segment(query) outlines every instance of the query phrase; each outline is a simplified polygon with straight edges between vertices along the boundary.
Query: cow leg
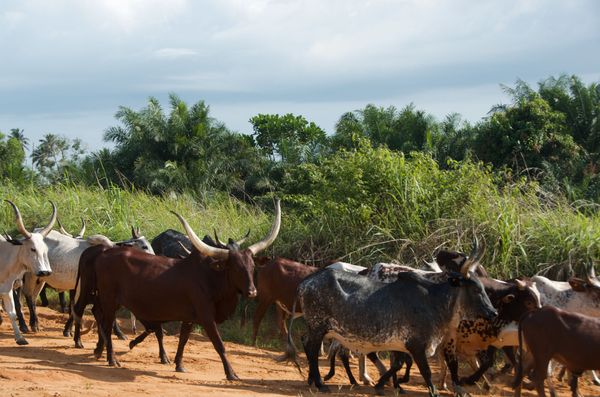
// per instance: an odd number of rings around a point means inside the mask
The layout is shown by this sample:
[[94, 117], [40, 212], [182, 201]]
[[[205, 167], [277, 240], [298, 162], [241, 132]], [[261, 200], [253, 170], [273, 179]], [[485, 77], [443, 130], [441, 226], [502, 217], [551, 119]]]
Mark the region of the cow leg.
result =
[[115, 335], [121, 340], [125, 340], [129, 339], [124, 335], [117, 322], [115, 318], [115, 320], [112, 328]]
[[[111, 331], [113, 327], [115, 320], [115, 313], [117, 309], [116, 305], [111, 305], [107, 302], [103, 301], [101, 305], [102, 308], [100, 316], [101, 320], [98, 324], [101, 336], [106, 346], [108, 366], [121, 366], [115, 356], [112, 343], [112, 335]], [[99, 345], [94, 352], [102, 352], [102, 348], [99, 349]]]
[[40, 298], [42, 308], [43, 307], [48, 307], [49, 305], [49, 303], [46, 292], [47, 287], [45, 284], [44, 286], [40, 292], [39, 296]]
[[260, 301], [260, 298], [254, 314], [253, 321], [253, 325], [252, 344], [256, 346], [256, 341], [259, 327], [262, 320], [269, 306], [273, 302], [265, 299]]
[[314, 383], [320, 392], [329, 392], [329, 387], [323, 384], [319, 370], [319, 362], [318, 364], [319, 351], [322, 345], [323, 339], [326, 332], [319, 330], [318, 331], [309, 329], [307, 336], [303, 341], [304, 348], [309, 365], [309, 371], [308, 382], [309, 386]]
[[159, 350], [159, 357], [162, 365], [163, 364], [170, 364], [170, 361], [166, 352], [164, 348], [163, 339], [164, 334], [163, 333], [162, 324], [161, 326], [160, 322], [155, 330], [156, 337], [158, 342]]
[[31, 273], [25, 273], [23, 280], [23, 286], [22, 290], [25, 296], [26, 300], [30, 313], [30, 328], [33, 332], [37, 332], [39, 328], [36, 305], [37, 299], [39, 295], [45, 284], [45, 282], [40, 279], [36, 277]]
[[129, 348], [132, 349], [137, 345], [145, 340], [154, 330], [149, 330], [147, 326], [146, 329], [129, 343]]
[[228, 380], [239, 380], [239, 377], [235, 373], [228, 360], [226, 354], [226, 350], [217, 328], [216, 323], [213, 321], [203, 326], [215, 349], [219, 355], [221, 359], [227, 379]]
[[444, 346], [444, 357], [451, 376], [455, 396], [463, 396], [469, 394], [463, 390], [463, 389], [460, 385], [460, 380], [458, 374], [458, 362], [453, 341], [450, 341], [448, 345]]
[[[68, 306], [65, 297], [65, 293], [64, 291], [60, 291], [58, 295], [59, 295], [60, 309], [62, 314], [63, 313], [69, 313], [68, 308]], [[69, 290], [70, 295], [69, 297], [71, 302], [73, 298], [73, 294], [72, 296], [70, 291]]]
[[[130, 320], [131, 328], [133, 335], [136, 335], [137, 333], [137, 324], [136, 318], [133, 312], [130, 311]], [[161, 328], [162, 330], [162, 325]]]
[[[375, 386], [376, 381], [375, 383], [374, 381], [368, 374], [366, 368], [366, 357], [364, 354], [360, 354], [359, 359], [359, 380], [364, 384], [362, 385], [371, 386]], [[383, 372], [387, 372], [387, 370]]]
[[175, 359], [176, 369], [177, 372], [186, 372], [185, 368], [182, 365], [183, 354], [184, 348], [189, 338], [190, 333], [192, 328], [192, 323], [188, 323], [182, 322], [180, 330], [180, 335], [179, 340], [178, 347]]
[[[496, 348], [492, 346], [490, 346], [484, 355], [480, 355], [481, 360], [479, 364], [479, 368], [475, 367], [473, 368], [475, 372], [471, 375], [467, 377], [460, 377], [460, 384], [474, 385], [487, 371], [487, 370], [493, 366], [494, 357]], [[491, 386], [486, 378], [485, 381], [486, 387], [490, 388]]]
[[12, 289], [7, 293], [3, 293], [1, 296], [3, 303], [4, 309], [8, 316], [11, 322], [16, 342], [19, 345], [27, 345], [28, 343], [26, 339], [22, 336], [17, 323], [17, 315], [15, 310], [13, 296]]
[[447, 370], [448, 368], [446, 364], [446, 361], [441, 353], [438, 353], [437, 356], [436, 356], [440, 367], [439, 384], [439, 388], [442, 390], [448, 390], [447, 383], [446, 385]]
[[71, 313], [65, 323], [63, 330], [63, 335], [64, 337], [68, 337], [73, 335], [72, 330], [72, 328], [74, 320], [72, 313]]
[[572, 392], [572, 397], [579, 397], [578, 388], [578, 380], [582, 373], [572, 372], [571, 371], [571, 376], [569, 384]]
[[329, 373], [323, 377], [324, 381], [327, 381], [332, 378], [335, 374], [336, 355], [337, 355], [341, 348], [341, 344], [337, 341], [333, 340], [330, 345], [329, 350], [329, 358], [330, 366]]
[[388, 370], [381, 360], [379, 358], [376, 352], [372, 352], [366, 355], [366, 356], [376, 367], [378, 371], [380, 376], [381, 376], [387, 372]]
[[[401, 368], [401, 361], [397, 359], [392, 359], [390, 369], [386, 371], [386, 373], [381, 376], [375, 386], [375, 391], [377, 395], [385, 395], [384, 388], [385, 384], [389, 381], [391, 377], [395, 375], [397, 371]], [[400, 393], [404, 392], [400, 387]]]
[[428, 363], [426, 353], [424, 347], [416, 349], [409, 349], [415, 363], [419, 369], [419, 370], [427, 385], [430, 397], [437, 397], [438, 394], [432, 381], [432, 377], [431, 370]]
[[405, 362], [406, 364], [406, 369], [403, 378], [399, 379], [394, 375], [394, 387], [399, 389], [400, 384], [404, 383], [408, 383], [410, 379], [410, 370], [412, 366], [413, 362], [412, 357], [408, 353], [402, 352], [396, 351], [398, 352], [392, 352], [391, 360], [393, 359], [399, 361], [399, 365], [400, 369]]
[[358, 384], [352, 373], [350, 366], [349, 360], [350, 358], [349, 353], [350, 351], [346, 348], [342, 347], [340, 350], [339, 355], [348, 378], [351, 384], [352, 385], [356, 385]]
[[22, 312], [21, 301], [20, 302], [21, 292], [21, 287], [12, 291], [16, 314], [20, 331], [24, 333], [28, 333], [29, 331]]

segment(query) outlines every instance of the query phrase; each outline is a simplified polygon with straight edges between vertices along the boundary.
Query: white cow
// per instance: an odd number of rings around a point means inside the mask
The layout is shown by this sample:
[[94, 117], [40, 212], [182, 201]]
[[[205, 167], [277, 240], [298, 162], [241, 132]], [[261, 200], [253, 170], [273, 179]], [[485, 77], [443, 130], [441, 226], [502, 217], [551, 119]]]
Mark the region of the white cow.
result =
[[7, 200], [14, 209], [17, 228], [24, 238], [20, 240], [0, 241], [0, 292], [5, 310], [10, 318], [17, 344], [22, 345], [28, 344], [27, 340], [23, 337], [17, 324], [17, 316], [12, 292], [15, 281], [22, 278], [24, 273], [28, 271], [39, 277], [46, 277], [52, 275], [48, 253], [48, 247], [43, 239], [50, 233], [56, 219], [56, 206], [52, 203], [53, 211], [51, 219], [48, 225], [38, 232], [29, 232], [25, 227], [20, 212], [15, 204]]

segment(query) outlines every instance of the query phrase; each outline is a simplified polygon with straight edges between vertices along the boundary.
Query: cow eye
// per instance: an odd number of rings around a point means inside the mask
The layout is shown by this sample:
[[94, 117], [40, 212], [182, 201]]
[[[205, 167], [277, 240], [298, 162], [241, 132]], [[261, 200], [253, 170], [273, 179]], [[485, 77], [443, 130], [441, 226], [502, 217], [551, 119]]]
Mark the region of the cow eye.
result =
[[31, 248], [32, 253], [33, 252], [37, 252], [37, 251], [35, 248]]

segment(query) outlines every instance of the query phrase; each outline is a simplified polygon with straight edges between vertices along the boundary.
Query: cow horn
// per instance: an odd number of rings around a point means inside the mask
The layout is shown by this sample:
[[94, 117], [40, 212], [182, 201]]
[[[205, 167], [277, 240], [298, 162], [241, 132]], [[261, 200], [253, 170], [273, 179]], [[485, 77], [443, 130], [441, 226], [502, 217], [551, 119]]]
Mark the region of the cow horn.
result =
[[140, 237], [140, 230], [139, 226], [136, 230], [132, 224], [131, 228], [132, 238], [135, 239], [139, 239]]
[[57, 217], [57, 221], [59, 228], [60, 233], [69, 237], [73, 237], [73, 235], [72, 235], [66, 231], [58, 218]]
[[516, 280], [515, 278], [515, 282], [519, 290], [525, 290], [527, 286], [527, 283], [522, 280], [517, 278]]
[[32, 235], [24, 226], [21, 214], [18, 208], [13, 202], [9, 200], [4, 200], [7, 202], [12, 206], [15, 214], [17, 229], [24, 237], [29, 239]]
[[270, 246], [275, 240], [279, 232], [281, 224], [281, 215], [280, 200], [276, 198], [275, 209], [275, 219], [272, 226], [268, 236], [264, 239], [252, 245], [247, 248], [252, 252], [253, 256], [262, 251]]
[[229, 255], [229, 250], [225, 249], [218, 248], [212, 247], [206, 244], [200, 239], [198, 237], [185, 219], [180, 215], [173, 211], [170, 211], [175, 215], [176, 215], [182, 224], [186, 232], [192, 243], [197, 250], [201, 253], [207, 256], [213, 257], [219, 259], [227, 259]]
[[236, 245], [240, 245], [242, 244], [246, 241], [250, 234], [250, 229], [249, 229], [244, 237], [234, 243], [238, 244]]
[[80, 217], [82, 225], [82, 227], [79, 233], [76, 237], [79, 238], [83, 238], [86, 228], [86, 223], [83, 217]]
[[469, 272], [473, 272], [479, 263], [479, 261], [483, 254], [484, 249], [480, 245], [477, 236], [474, 237], [472, 250], [468, 258], [464, 263], [461, 268], [461, 273], [464, 277], [469, 278]]
[[49, 223], [45, 228], [40, 231], [40, 234], [44, 237], [45, 237], [49, 234], [53, 227], [56, 221], [57, 217], [57, 210], [55, 205], [51, 200], [50, 202], [53, 208], [53, 212]]
[[588, 274], [586, 276], [586, 281], [591, 285], [597, 286], [600, 287], [600, 282], [596, 277], [593, 263], [590, 263], [588, 270]]
[[216, 245], [222, 246], [226, 246], [226, 244], [221, 241], [220, 240], [217, 234], [217, 233], [216, 229], [213, 229], [216, 243], [218, 244]]
[[188, 256], [189, 255], [191, 254], [191, 251], [186, 248], [181, 241], [178, 241], [178, 243], [180, 246]]

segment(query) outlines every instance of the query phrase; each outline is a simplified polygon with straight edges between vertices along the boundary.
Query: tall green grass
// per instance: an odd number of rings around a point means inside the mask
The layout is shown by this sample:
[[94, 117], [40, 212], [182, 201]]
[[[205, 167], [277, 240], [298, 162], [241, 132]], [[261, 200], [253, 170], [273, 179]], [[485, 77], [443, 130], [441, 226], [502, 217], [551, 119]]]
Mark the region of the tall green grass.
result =
[[[19, 208], [27, 228], [46, 225], [51, 213], [50, 199], [57, 205], [59, 219], [67, 231], [74, 233], [79, 232], [81, 225], [80, 216], [87, 222], [86, 235], [103, 234], [115, 241], [131, 237], [131, 226], [139, 226], [143, 235], [150, 239], [169, 228], [183, 231], [180, 223], [170, 211], [178, 212], [187, 220], [200, 237], [205, 234], [213, 234], [213, 230], [217, 231], [222, 240], [228, 237], [241, 238], [250, 228], [251, 232], [250, 240], [258, 240], [266, 235], [272, 222], [272, 214], [267, 214], [257, 207], [244, 204], [226, 194], [219, 193], [202, 195], [184, 194], [161, 197], [151, 195], [135, 189], [126, 190], [116, 187], [107, 188], [66, 185], [55, 185], [44, 188], [26, 187], [5, 183], [0, 186], [0, 198], [12, 200]], [[5, 203], [0, 208], [0, 230], [6, 230], [15, 233], [14, 215], [11, 207]]]

